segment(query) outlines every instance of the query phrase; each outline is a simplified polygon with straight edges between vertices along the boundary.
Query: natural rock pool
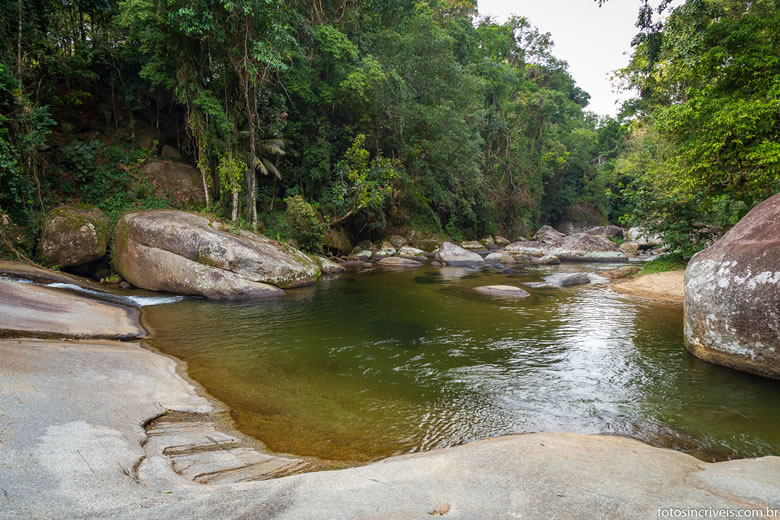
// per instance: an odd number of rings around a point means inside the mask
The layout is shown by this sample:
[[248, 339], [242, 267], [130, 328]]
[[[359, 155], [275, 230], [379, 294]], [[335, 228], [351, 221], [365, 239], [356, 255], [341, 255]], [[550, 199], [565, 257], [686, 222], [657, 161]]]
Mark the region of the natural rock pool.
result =
[[523, 300], [502, 300], [480, 295], [470, 288], [494, 284], [519, 285], [556, 272], [597, 271], [611, 266], [566, 265], [557, 267], [529, 267], [514, 275], [452, 268], [391, 272], [376, 270], [320, 280], [316, 286], [292, 291], [282, 298], [248, 303], [223, 303], [194, 299], [144, 309], [144, 323], [155, 333], [147, 343], [188, 363], [189, 375], [231, 408], [238, 429], [263, 441], [271, 450], [350, 464], [370, 461], [393, 455], [445, 447], [509, 433], [557, 431], [630, 435], [656, 445], [683, 450], [706, 460], [780, 454], [780, 386], [775, 382], [701, 362], [684, 351], [681, 306], [648, 303], [612, 292], [604, 283], [561, 289], [528, 289], [532, 296]]

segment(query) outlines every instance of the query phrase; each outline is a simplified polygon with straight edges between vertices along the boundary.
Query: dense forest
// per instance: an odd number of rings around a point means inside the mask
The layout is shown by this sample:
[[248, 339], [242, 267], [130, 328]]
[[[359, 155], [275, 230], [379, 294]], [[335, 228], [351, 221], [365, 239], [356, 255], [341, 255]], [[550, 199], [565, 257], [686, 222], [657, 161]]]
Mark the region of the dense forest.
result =
[[393, 230], [408, 228], [463, 239], [498, 233], [513, 239], [532, 233], [539, 225], [580, 218], [642, 226], [662, 234], [667, 245], [687, 258], [726, 230], [758, 202], [780, 190], [780, 6], [777, 0], [689, 0], [677, 7], [638, 2], [637, 34], [629, 64], [616, 74], [618, 83], [639, 93], [612, 119], [587, 112], [589, 94], [578, 88], [565, 63], [554, 56], [553, 39], [520, 15], [502, 23], [479, 16], [476, 3], [464, 0], [8, 0], [0, 13], [0, 208], [4, 245], [33, 256], [46, 211], [68, 201], [96, 204], [114, 219], [132, 208], [168, 207], [175, 202], [154, 192], [140, 173], [141, 165], [166, 146], [199, 171], [206, 205], [194, 208], [282, 238], [294, 237], [306, 249], [317, 249], [327, 227], [342, 226], [354, 241], [377, 238]]

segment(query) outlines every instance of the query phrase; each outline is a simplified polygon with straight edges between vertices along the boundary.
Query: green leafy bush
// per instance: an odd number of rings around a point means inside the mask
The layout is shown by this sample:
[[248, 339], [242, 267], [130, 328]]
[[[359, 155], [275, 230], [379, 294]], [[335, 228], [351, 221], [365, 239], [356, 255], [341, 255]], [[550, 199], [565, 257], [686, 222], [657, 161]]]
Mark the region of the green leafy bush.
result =
[[320, 220], [316, 210], [313, 206], [304, 200], [302, 196], [296, 195], [285, 200], [287, 207], [285, 215], [286, 224], [289, 234], [298, 241], [300, 247], [308, 251], [316, 251], [321, 249], [324, 230], [324, 226]]

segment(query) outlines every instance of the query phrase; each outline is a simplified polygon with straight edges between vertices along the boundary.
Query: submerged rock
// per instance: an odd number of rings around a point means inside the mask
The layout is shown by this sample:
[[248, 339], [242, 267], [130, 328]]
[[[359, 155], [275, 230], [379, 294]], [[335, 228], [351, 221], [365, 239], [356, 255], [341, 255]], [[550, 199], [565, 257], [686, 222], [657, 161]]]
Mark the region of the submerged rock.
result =
[[461, 267], [470, 266], [476, 266], [484, 263], [483, 258], [474, 252], [468, 251], [450, 242], [444, 242], [438, 250], [435, 257], [437, 260], [449, 266]]
[[586, 273], [557, 273], [545, 277], [544, 279], [547, 284], [559, 287], [566, 287], [589, 284], [591, 281], [589, 277]]
[[506, 285], [493, 285], [491, 286], [485, 286], [474, 288], [475, 291], [486, 295], [505, 298], [525, 298], [531, 295], [530, 293], [518, 287]]
[[110, 227], [108, 218], [98, 207], [87, 205], [68, 205], [53, 209], [46, 215], [46, 222], [40, 248], [43, 260], [46, 264], [64, 267], [82, 265], [105, 257], [110, 233]]
[[256, 234], [242, 231], [239, 235], [223, 230], [220, 224], [194, 214], [178, 211], [149, 210], [125, 215], [119, 221], [114, 241], [114, 267], [121, 276], [135, 286], [151, 290], [163, 290], [178, 294], [193, 294], [215, 299], [233, 299], [261, 297], [282, 293], [277, 287], [290, 288], [311, 284], [320, 276], [320, 269], [311, 259], [299, 251]]
[[685, 335], [687, 348], [694, 355], [706, 361], [763, 376], [780, 379], [780, 193], [756, 206], [718, 241], [692, 258], [685, 272]]

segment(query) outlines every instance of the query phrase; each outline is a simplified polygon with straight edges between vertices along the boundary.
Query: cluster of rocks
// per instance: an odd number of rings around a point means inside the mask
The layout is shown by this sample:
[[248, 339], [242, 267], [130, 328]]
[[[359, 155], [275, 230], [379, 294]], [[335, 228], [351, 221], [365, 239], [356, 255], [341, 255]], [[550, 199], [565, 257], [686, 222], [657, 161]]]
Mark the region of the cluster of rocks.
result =
[[[126, 214], [120, 220], [113, 236], [111, 261], [114, 269], [123, 280], [139, 288], [218, 299], [256, 298], [283, 294], [283, 290], [314, 283], [321, 273], [336, 274], [351, 268], [374, 266], [391, 269], [417, 268], [426, 265], [434, 266], [511, 268], [516, 265], [554, 265], [562, 262], [625, 261], [629, 258], [612, 239], [624, 237], [623, 229], [616, 226], [595, 227], [584, 232], [565, 235], [548, 226], [542, 227], [530, 241], [522, 239], [512, 242], [499, 235], [457, 244], [411, 232], [405, 237], [394, 235], [375, 243], [364, 241], [353, 248], [343, 230], [333, 229], [326, 233], [326, 249], [337, 254], [330, 257], [308, 256], [295, 248], [243, 230], [234, 230], [218, 221], [184, 211], [148, 210]], [[50, 265], [73, 267], [105, 258], [112, 238], [108, 218], [95, 206], [71, 205], [52, 210], [47, 217], [41, 248], [42, 258]], [[164, 161], [154, 161], [149, 165], [152, 171], [168, 168]], [[197, 192], [193, 175], [190, 183], [191, 193]], [[170, 189], [187, 192], [184, 187], [170, 185]], [[176, 177], [166, 174], [168, 180]]]
[[398, 257], [423, 264], [427, 262], [453, 266], [460, 266], [531, 264], [554, 265], [564, 262], [622, 262], [638, 254], [640, 250], [657, 245], [656, 237], [650, 240], [639, 230], [631, 230], [643, 241], [618, 244], [626, 235], [623, 229], [617, 226], [598, 226], [583, 232], [566, 235], [549, 226], [542, 226], [531, 240], [520, 238], [514, 242], [500, 236], [491, 236], [478, 240], [461, 242], [460, 246], [450, 242], [435, 243], [427, 250], [408, 245], [409, 241], [403, 237], [393, 236], [378, 243], [364, 242], [353, 248], [343, 259], [347, 262], [375, 262], [380, 265], [400, 265], [402, 262], [390, 262], [384, 259]]

